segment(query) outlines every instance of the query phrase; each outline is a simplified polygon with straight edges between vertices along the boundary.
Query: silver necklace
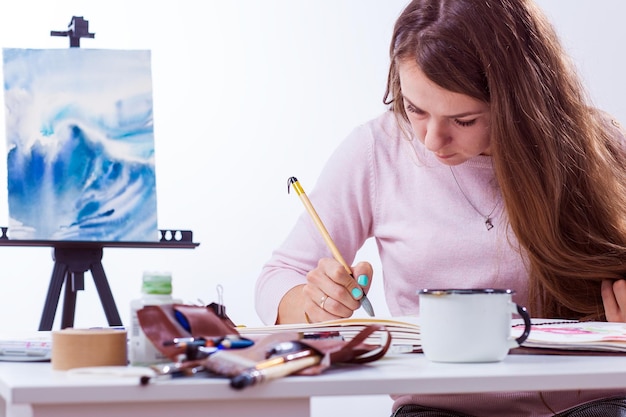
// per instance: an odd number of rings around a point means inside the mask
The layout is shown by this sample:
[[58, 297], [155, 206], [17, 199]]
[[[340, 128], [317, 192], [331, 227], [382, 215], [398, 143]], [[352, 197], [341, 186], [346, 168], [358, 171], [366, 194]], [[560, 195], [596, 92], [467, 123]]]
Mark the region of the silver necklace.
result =
[[485, 215], [479, 210], [477, 208], [468, 197], [459, 183], [453, 169], [450, 165], [450, 170], [452, 174], [454, 180], [459, 190], [465, 199], [477, 214], [478, 214], [485, 220], [484, 223], [487, 229], [487, 230], [491, 230], [494, 226], [492, 222], [492, 218], [491, 217], [499, 204], [498, 200], [495, 205], [489, 213], [489, 214]]

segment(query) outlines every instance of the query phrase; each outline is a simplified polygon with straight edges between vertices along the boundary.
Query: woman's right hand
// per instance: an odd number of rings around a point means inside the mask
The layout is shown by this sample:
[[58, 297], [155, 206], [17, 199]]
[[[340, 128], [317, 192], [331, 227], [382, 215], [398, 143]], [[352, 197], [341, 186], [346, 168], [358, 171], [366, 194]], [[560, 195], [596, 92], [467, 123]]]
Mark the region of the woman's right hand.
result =
[[352, 277], [339, 262], [331, 258], [323, 258], [318, 263], [317, 267], [308, 273], [306, 284], [298, 286], [287, 292], [281, 301], [279, 307], [277, 324], [283, 323], [314, 322], [350, 317], [360, 306], [360, 300], [370, 287], [373, 270], [371, 264], [367, 262], [361, 262], [352, 267]]

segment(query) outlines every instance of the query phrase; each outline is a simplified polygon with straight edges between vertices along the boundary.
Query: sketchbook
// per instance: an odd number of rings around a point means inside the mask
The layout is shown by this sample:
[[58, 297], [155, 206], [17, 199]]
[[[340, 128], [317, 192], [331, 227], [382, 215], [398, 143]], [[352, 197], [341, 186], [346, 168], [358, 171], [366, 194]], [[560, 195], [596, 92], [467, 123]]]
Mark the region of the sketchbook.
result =
[[[368, 325], [380, 325], [385, 327], [392, 336], [392, 342], [389, 352], [395, 353], [414, 352], [421, 350], [420, 333], [416, 315], [390, 318], [347, 318], [307, 324], [287, 324], [257, 327], [238, 327], [237, 330], [241, 335], [249, 337], [261, 336], [281, 332], [298, 332], [303, 338], [326, 337], [331, 337], [338, 334], [346, 340], [350, 340]], [[366, 342], [377, 344], [379, 337], [375, 332]]]
[[[626, 323], [620, 323], [589, 321], [561, 320], [533, 318], [529, 336], [520, 348], [513, 349], [512, 353], [540, 354], [545, 353], [558, 354], [592, 352], [603, 353], [626, 353]], [[403, 353], [408, 352], [421, 352], [421, 342], [419, 320], [418, 316], [404, 316], [388, 318], [348, 318], [308, 324], [290, 324], [259, 327], [241, 327], [236, 329], [243, 335], [251, 337], [287, 331], [296, 332], [302, 335], [327, 335], [338, 332], [345, 340], [350, 340], [367, 325], [376, 324], [385, 326], [392, 336], [392, 345], [389, 352]], [[513, 319], [510, 336], [517, 338], [522, 334], [524, 328], [522, 319]], [[376, 344], [376, 339], [370, 341]]]
[[[564, 351], [617, 352], [626, 353], [626, 323], [590, 321], [563, 321], [537, 320], [533, 319], [530, 333], [526, 341], [522, 344], [522, 348], [554, 349]], [[523, 332], [523, 326], [516, 322], [512, 329], [513, 336], [518, 337]]]

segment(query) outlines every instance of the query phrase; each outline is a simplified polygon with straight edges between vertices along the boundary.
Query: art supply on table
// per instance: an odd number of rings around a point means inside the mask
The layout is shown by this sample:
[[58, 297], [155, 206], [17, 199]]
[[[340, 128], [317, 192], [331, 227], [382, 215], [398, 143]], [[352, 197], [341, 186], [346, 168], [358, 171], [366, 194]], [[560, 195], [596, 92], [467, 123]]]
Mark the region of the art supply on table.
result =
[[269, 348], [266, 353], [266, 359], [274, 358], [279, 356], [296, 353], [297, 352], [311, 350], [311, 348], [299, 341], [288, 341], [284, 342], [281, 342]]
[[319, 363], [321, 359], [320, 355], [311, 349], [306, 349], [269, 358], [264, 361], [259, 362], [253, 367], [247, 369], [231, 378], [230, 386], [236, 389], [240, 389], [277, 378], [287, 376]]
[[[230, 333], [232, 328], [220, 327], [225, 324], [213, 312], [201, 306], [147, 306], [138, 312], [140, 321], [149, 336], [171, 360], [169, 365], [153, 364], [152, 369], [159, 369], [156, 379], [168, 379], [186, 376], [229, 377], [233, 388], [239, 389], [266, 381], [294, 374], [303, 375], [316, 375], [336, 364], [355, 364], [372, 362], [383, 357], [389, 348], [392, 336], [385, 327], [378, 325], [369, 325], [362, 329], [349, 340], [344, 340], [341, 333], [334, 330], [307, 331], [310, 337], [304, 338], [304, 332], [289, 331], [247, 338], [237, 333]], [[199, 316], [214, 325], [214, 331], [199, 332], [195, 335], [186, 334], [174, 317], [174, 308], [185, 310], [187, 318], [203, 311]], [[199, 323], [195, 316], [190, 320], [192, 329]], [[197, 335], [222, 333], [222, 336], [210, 337]], [[139, 382], [144, 385], [150, 382], [151, 376]], [[379, 336], [372, 338], [372, 343], [368, 342], [375, 333]], [[198, 328], [207, 328], [206, 324]]]
[[[291, 184], [307, 210], [310, 215], [336, 260], [340, 263], [352, 278], [354, 279], [351, 269], [339, 251], [308, 197], [295, 176], [288, 179], [288, 192]], [[364, 293], [360, 301], [362, 306], [369, 316], [374, 316], [374, 311], [370, 301]]]
[[65, 372], [68, 377], [83, 377], [88, 376], [98, 378], [130, 378], [153, 377], [157, 375], [155, 371], [147, 367], [112, 366], [98, 366], [94, 367], [87, 367], [73, 368]]
[[34, 332], [0, 335], [0, 361], [16, 361], [20, 362], [41, 361], [50, 361], [52, 352], [52, 335], [50, 331]]
[[220, 350], [229, 349], [242, 349], [250, 347], [254, 345], [254, 341], [250, 339], [240, 337], [236, 335], [226, 335], [226, 336], [214, 338], [201, 338], [187, 337], [177, 338], [164, 342], [163, 346], [172, 346], [180, 348], [185, 348], [185, 355], [187, 360], [196, 360], [204, 358]]
[[338, 331], [315, 331], [311, 332], [302, 332], [302, 339], [315, 340], [325, 340], [330, 339], [345, 340], [344, 336]]
[[168, 272], [159, 272], [147, 271], [143, 273], [142, 282], [142, 294], [141, 298], [131, 301], [131, 310], [129, 346], [129, 360], [131, 365], [145, 366], [160, 363], [168, 362], [170, 360], [160, 352], [147, 337], [141, 327], [137, 315], [137, 311], [149, 305], [162, 305], [180, 302], [172, 297], [172, 275]]
[[223, 320], [229, 325], [233, 327], [236, 327], [235, 323], [230, 319], [226, 313], [226, 307], [224, 302], [223, 293], [223, 286], [219, 283], [216, 288], [218, 297], [218, 301], [210, 303], [207, 307], [212, 309], [218, 317], [219, 317]]
[[83, 367], [108, 366], [127, 366], [127, 331], [120, 329], [81, 329], [67, 328], [52, 332], [52, 349], [51, 362], [53, 370], [66, 370]]
[[200, 364], [191, 364], [184, 366], [180, 363], [165, 363], [161, 364], [156, 364], [149, 367], [153, 374], [149, 375], [140, 375], [140, 385], [147, 385], [152, 381], [167, 380], [185, 377], [208, 376], [206, 368]]

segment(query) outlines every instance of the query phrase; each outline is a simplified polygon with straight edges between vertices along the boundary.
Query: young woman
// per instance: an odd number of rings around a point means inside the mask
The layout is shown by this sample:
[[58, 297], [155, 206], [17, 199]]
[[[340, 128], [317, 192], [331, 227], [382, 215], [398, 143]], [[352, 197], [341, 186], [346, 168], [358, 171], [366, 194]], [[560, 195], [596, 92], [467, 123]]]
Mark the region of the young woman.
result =
[[[385, 99], [391, 110], [354, 130], [331, 157], [309, 197], [345, 259], [350, 263], [367, 238], [375, 238], [379, 250], [387, 304], [393, 316], [418, 313], [416, 290], [423, 288], [510, 288], [516, 290], [516, 302], [528, 306], [533, 316], [626, 321], [626, 140], [616, 121], [592, 107], [550, 24], [531, 0], [415, 0], [408, 5], [396, 22], [390, 49], [391, 62]], [[257, 283], [257, 310], [263, 321], [270, 324], [324, 320], [351, 316], [371, 284], [372, 268], [366, 261], [353, 266], [354, 280], [334, 258], [307, 213], [303, 213], [290, 235], [265, 266]], [[395, 397], [394, 416], [555, 416], [626, 416], [626, 390], [615, 392], [528, 392], [479, 395], [406, 395]]]

